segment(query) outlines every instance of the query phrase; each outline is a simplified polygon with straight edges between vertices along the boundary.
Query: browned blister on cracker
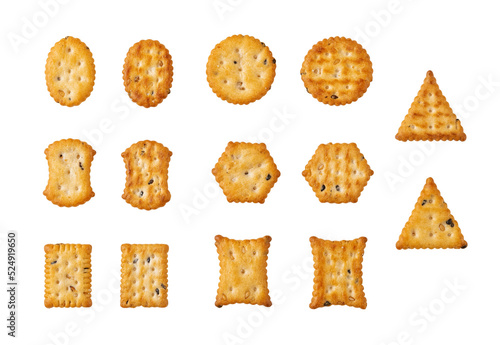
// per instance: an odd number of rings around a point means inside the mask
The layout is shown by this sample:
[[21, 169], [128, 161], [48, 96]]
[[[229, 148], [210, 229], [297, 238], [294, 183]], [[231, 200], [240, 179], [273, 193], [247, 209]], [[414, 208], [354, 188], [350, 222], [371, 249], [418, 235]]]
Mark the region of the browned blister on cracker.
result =
[[79, 244], [48, 244], [44, 246], [45, 256], [45, 299], [44, 303], [46, 308], [59, 307], [89, 307], [92, 305], [91, 294], [91, 253], [92, 249], [91, 245]]
[[121, 246], [122, 254], [121, 267], [120, 304], [122, 308], [149, 307], [166, 307], [168, 304], [168, 253], [169, 247], [165, 244], [124, 244]]
[[302, 174], [314, 191], [320, 202], [337, 203], [357, 202], [358, 199], [373, 172], [362, 154], [355, 143], [345, 144], [334, 144], [320, 144]]
[[425, 79], [406, 116], [402, 123], [396, 136], [396, 139], [401, 141], [426, 140], [430, 141], [439, 140], [466, 141], [466, 136], [460, 121], [454, 113], [440, 89], [432, 72], [428, 71]]
[[220, 265], [220, 279], [218, 287], [215, 305], [219, 307], [230, 304], [237, 303], [253, 304], [262, 305], [268, 307], [272, 304], [270, 299], [267, 280], [267, 260], [271, 237], [267, 236], [261, 238], [249, 240], [233, 240], [219, 235], [215, 237], [215, 243], [219, 257]]
[[126, 169], [126, 184], [122, 198], [131, 205], [140, 209], [150, 210], [162, 207], [170, 200], [171, 195], [168, 189], [168, 170], [170, 159], [172, 153], [164, 146], [158, 142], [146, 140], [135, 143], [122, 153]]
[[330, 105], [345, 105], [357, 100], [366, 92], [372, 80], [372, 76], [373, 72], [371, 60], [365, 49], [355, 41], [344, 37], [333, 37], [323, 40], [314, 45], [305, 57], [300, 73], [306, 89], [314, 98], [323, 103]]
[[155, 40], [141, 40], [132, 46], [128, 51], [123, 68], [123, 77], [125, 89], [132, 100], [139, 105], [147, 108], [151, 107], [155, 107], [159, 104], [170, 94], [173, 78], [173, 68], [172, 59], [167, 48], [162, 44]]
[[229, 142], [225, 150], [219, 159], [212, 172], [229, 202], [244, 202], [263, 203], [271, 189], [278, 180], [280, 173], [264, 143], [257, 144], [253, 143]]
[[255, 101], [263, 97], [270, 89], [275, 77], [276, 61], [268, 47], [256, 38], [250, 36], [234, 35], [218, 43], [212, 51], [209, 57], [206, 70], [208, 83], [214, 93], [221, 99], [234, 104], [247, 104]]
[[428, 178], [412, 213], [402, 232], [396, 245], [397, 249], [418, 249], [453, 248], [458, 249], [467, 247], [467, 242], [465, 241], [458, 224], [448, 208], [437, 187], [432, 178]]
[[67, 36], [55, 44], [50, 51], [46, 62], [45, 73], [46, 84], [49, 92], [53, 99], [60, 104], [69, 107], [78, 105], [84, 101], [91, 93], [93, 89], [95, 78], [95, 68], [93, 56], [86, 44], [81, 41], [77, 38]]
[[47, 186], [43, 193], [47, 199], [56, 205], [66, 207], [77, 206], [83, 204], [89, 200], [95, 195], [91, 187], [90, 180], [90, 176], [91, 164], [96, 153], [88, 143], [75, 139], [65, 139], [53, 143], [44, 151], [49, 165], [49, 178]]
[[310, 240], [312, 249], [314, 264], [314, 285], [313, 296], [309, 308], [314, 309], [325, 306], [336, 305], [344, 305], [366, 309], [367, 303], [364, 292], [362, 276], [362, 265], [364, 250], [367, 241], [367, 237], [361, 237], [357, 239], [348, 241], [332, 241], [320, 239], [316, 237], [311, 237]]

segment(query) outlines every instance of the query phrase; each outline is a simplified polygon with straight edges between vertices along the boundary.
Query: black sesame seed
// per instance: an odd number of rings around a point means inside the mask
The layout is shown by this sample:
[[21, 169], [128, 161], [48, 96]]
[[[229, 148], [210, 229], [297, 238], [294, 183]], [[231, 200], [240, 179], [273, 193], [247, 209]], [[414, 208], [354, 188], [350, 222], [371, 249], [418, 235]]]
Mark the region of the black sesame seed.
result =
[[237, 64], [237, 61], [233, 61], [234, 64]]
[[264, 65], [267, 65], [267, 60], [266, 58], [263, 62]]
[[140, 191], [140, 196], [141, 198], [144, 194], [144, 192], [142, 191]]
[[323, 191], [327, 188], [325, 187], [327, 186], [323, 185], [322, 184], [321, 191]]
[[452, 219], [451, 218], [447, 220], [446, 223], [447, 224], [451, 226], [452, 227], [454, 227], [454, 224]]
[[84, 167], [83, 167], [81, 162], [79, 162], [79, 168], [80, 166], [81, 170], [84, 170]]
[[134, 264], [138, 262], [138, 259], [137, 258], [133, 260], [133, 262]]
[[151, 185], [154, 181], [152, 178], [148, 183], [148, 185]]
[[424, 206], [427, 202], [427, 200], [425, 199], [423, 200], [421, 205]]
[[161, 284], [161, 287], [164, 289], [166, 289], [166, 286], [163, 284]]
[[276, 60], [277, 59], [273, 58], [273, 64], [276, 64]]
[[338, 185], [335, 186], [336, 191], [340, 192], [338, 191], [340, 191], [340, 186]]
[[467, 246], [467, 244], [463, 246], [462, 245], [461, 249], [465, 249]]
[[51, 262], [51, 266], [52, 265], [57, 263], [57, 259], [56, 261]]
[[247, 171], [243, 174], [248, 175], [248, 171]]
[[328, 301], [327, 300], [324, 304], [324, 306], [329, 306], [332, 304]]
[[216, 305], [217, 308], [221, 308], [223, 306], [221, 305]]
[[338, 96], [334, 94], [332, 95], [331, 96], [332, 99], [337, 99], [338, 97]]
[[270, 180], [271, 179], [271, 175], [269, 173], [266, 177], [266, 180]]
[[149, 256], [147, 259], [147, 263], [150, 263], [151, 260]]
[[264, 42], [261, 42], [261, 44], [263, 47], [267, 47], [266, 46]]
[[306, 92], [310, 93], [310, 90], [309, 92], [308, 88], [306, 88]]
[[348, 274], [351, 274], [351, 270], [349, 269], [347, 270]]
[[154, 95], [154, 91], [153, 92], [152, 90], [151, 95]]
[[159, 293], [160, 293], [158, 288], [155, 289], [157, 295], [159, 295]]
[[58, 156], [61, 158], [64, 156], [61, 154]]

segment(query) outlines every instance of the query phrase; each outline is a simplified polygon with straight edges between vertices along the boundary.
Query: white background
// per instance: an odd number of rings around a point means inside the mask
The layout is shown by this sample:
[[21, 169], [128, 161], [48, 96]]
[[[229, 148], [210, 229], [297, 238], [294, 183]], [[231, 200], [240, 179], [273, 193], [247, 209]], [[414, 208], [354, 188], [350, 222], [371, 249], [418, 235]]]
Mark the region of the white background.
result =
[[[91, 343], [150, 344], [241, 344], [301, 343], [390, 344], [494, 343], [498, 341], [498, 248], [499, 244], [497, 147], [500, 69], [498, 5], [493, 1], [378, 0], [352, 1], [252, 1], [248, 0], [194, 1], [67, 1], [45, 11], [42, 4], [50, 0], [2, 1], [0, 12], [1, 34], [0, 124], [1, 164], [0, 226], [3, 233], [14, 228], [19, 234], [19, 338], [6, 340], [5, 320], [0, 324], [2, 344], [87, 344]], [[299, 72], [304, 56], [315, 43], [330, 36], [354, 37], [367, 49], [374, 66], [373, 81], [366, 94], [354, 104], [333, 108], [317, 101], [305, 91]], [[251, 34], [267, 44], [277, 61], [277, 73], [272, 89], [263, 99], [246, 106], [231, 105], [214, 96], [206, 81], [205, 68], [209, 52], [219, 41], [233, 34]], [[335, 240], [368, 237], [363, 266], [363, 277], [368, 306], [366, 310], [339, 306], [309, 310], [312, 288], [312, 268], [309, 236]], [[267, 267], [273, 306], [268, 309], [249, 305], [213, 306], [220, 272], [213, 237], [218, 234], [237, 239], [273, 236]], [[300, 173], [320, 143], [356, 142], [375, 173], [356, 204], [320, 204]], [[228, 141], [265, 141], [282, 174], [263, 205], [228, 203], [210, 172]], [[118, 281], [122, 243], [167, 243], [169, 247], [169, 307], [162, 309], [122, 309], [119, 305]], [[59, 242], [92, 244], [93, 307], [89, 309], [44, 308], [44, 244]], [[464, 250], [395, 250], [395, 244], [428, 176], [433, 177], [470, 246]], [[120, 154], [134, 142], [147, 139], [160, 141], [173, 152], [169, 172], [169, 186], [173, 199], [163, 208], [149, 212], [135, 209], [121, 199], [126, 174]], [[89, 142], [97, 152], [92, 167], [91, 180], [96, 196], [84, 205], [70, 209], [54, 206], [42, 194], [49, 176], [44, 150], [53, 141], [74, 137]], [[394, 137], [429, 68], [433, 70], [440, 87], [462, 122], [468, 139], [464, 142], [398, 142]], [[97, 71], [95, 88], [90, 97], [78, 107], [68, 108], [55, 103], [46, 90], [44, 71], [47, 54], [56, 41], [69, 34], [86, 42], [93, 54]], [[150, 38], [160, 40], [172, 54], [174, 69], [173, 92], [156, 108], [145, 109], [128, 100], [122, 82], [122, 65], [128, 49], [137, 41]], [[7, 317], [6, 294], [2, 294], [0, 313], [2, 321]], [[108, 122], [108, 133], [97, 132], [102, 121]], [[26, 20], [36, 26], [34, 32], [26, 32]], [[5, 244], [2, 240], [0, 260], [5, 260]], [[452, 284], [460, 285], [456, 292], [448, 289]], [[4, 285], [5, 263], [0, 263]], [[494, 82], [488, 89], [484, 86], [487, 79]], [[12, 43], [13, 37], [23, 40], [17, 45]], [[227, 6], [218, 11], [213, 5]]]

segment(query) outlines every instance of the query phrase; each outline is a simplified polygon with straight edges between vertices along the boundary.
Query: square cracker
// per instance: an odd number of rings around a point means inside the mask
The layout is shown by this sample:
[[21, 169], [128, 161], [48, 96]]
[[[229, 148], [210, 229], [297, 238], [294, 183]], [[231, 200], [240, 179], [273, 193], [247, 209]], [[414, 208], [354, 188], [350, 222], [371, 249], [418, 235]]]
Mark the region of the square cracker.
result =
[[77, 206], [86, 203], [95, 195], [91, 187], [90, 180], [90, 176], [91, 164], [96, 153], [88, 143], [75, 139], [67, 139], [53, 142], [45, 151], [46, 158], [49, 166], [49, 179], [45, 190], [43, 193], [49, 201], [56, 205], [67, 207]]
[[143, 306], [144, 307], [166, 307], [168, 304], [167, 296], [168, 278], [168, 260], [167, 256], [169, 248], [167, 244], [123, 244], [121, 247], [122, 252], [121, 271], [121, 287], [120, 304], [123, 308]]
[[270, 191], [279, 178], [280, 173], [264, 143], [257, 144], [253, 143], [229, 142], [225, 150], [220, 157], [212, 172], [228, 201], [229, 202], [243, 202], [264, 203], [267, 196]]
[[409, 219], [402, 231], [399, 239], [396, 245], [397, 249], [444, 249], [446, 248], [463, 249], [467, 247], [467, 243], [456, 220], [451, 213], [432, 178], [428, 178], [419, 198]]
[[168, 189], [168, 170], [170, 159], [172, 152], [167, 148], [158, 142], [146, 140], [135, 143], [122, 153], [126, 168], [126, 184], [122, 198], [128, 203], [134, 207], [147, 210], [156, 209], [163, 206], [171, 199], [171, 195]]
[[261, 238], [249, 240], [233, 240], [219, 235], [215, 237], [215, 243], [219, 257], [220, 265], [220, 279], [218, 287], [215, 305], [220, 308], [224, 305], [236, 303], [255, 304], [262, 305], [267, 307], [271, 306], [267, 280], [267, 260], [271, 237], [267, 236]]
[[365, 309], [367, 304], [362, 283], [362, 261], [367, 238], [363, 237], [349, 241], [332, 241], [320, 239], [316, 237], [310, 238], [314, 262], [314, 287], [313, 296], [310, 305], [311, 310], [320, 307], [334, 305], [346, 305]]
[[73, 244], [48, 244], [44, 246], [45, 256], [45, 299], [44, 303], [46, 308], [59, 307], [89, 307], [92, 305], [91, 296], [91, 245]]

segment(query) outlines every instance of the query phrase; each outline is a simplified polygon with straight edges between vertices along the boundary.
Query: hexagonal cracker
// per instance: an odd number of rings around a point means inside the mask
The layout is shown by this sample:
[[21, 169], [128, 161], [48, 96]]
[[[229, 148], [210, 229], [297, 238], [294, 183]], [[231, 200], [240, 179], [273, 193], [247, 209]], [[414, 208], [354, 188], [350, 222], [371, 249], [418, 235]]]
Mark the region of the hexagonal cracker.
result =
[[358, 199], [373, 172], [362, 154], [355, 143], [338, 143], [334, 144], [320, 144], [302, 174], [314, 191], [320, 202], [337, 203], [357, 202]]
[[268, 194], [280, 175], [280, 173], [269, 152], [264, 144], [233, 142], [229, 142], [225, 150], [219, 159], [212, 172], [223, 192], [229, 202], [243, 202], [264, 203]]

